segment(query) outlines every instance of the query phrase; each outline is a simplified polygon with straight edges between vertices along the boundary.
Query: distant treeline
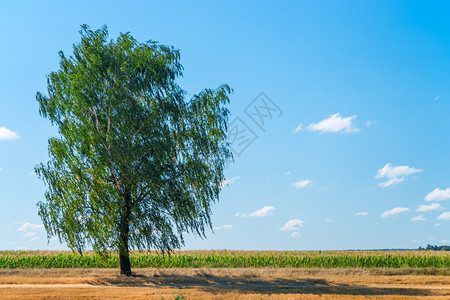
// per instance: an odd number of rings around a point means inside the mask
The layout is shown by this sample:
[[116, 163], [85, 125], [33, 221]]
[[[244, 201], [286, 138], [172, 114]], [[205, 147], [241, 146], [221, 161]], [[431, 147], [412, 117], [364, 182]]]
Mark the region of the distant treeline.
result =
[[429, 244], [425, 247], [427, 248], [419, 247], [418, 250], [424, 250], [441, 251], [450, 251], [450, 246], [448, 245], [444, 245], [440, 246], [434, 245], [434, 246]]

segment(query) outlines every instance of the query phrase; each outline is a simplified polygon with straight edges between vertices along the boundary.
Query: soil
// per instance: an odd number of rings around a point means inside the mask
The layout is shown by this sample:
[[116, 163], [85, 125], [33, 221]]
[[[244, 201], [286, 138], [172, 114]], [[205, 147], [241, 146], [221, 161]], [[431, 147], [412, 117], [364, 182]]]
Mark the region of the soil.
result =
[[391, 270], [341, 269], [322, 270], [262, 268], [258, 269], [133, 269], [134, 275], [129, 277], [119, 275], [119, 271], [114, 269], [0, 269], [0, 299], [200, 299], [450, 299], [450, 275], [405, 275], [400, 271], [395, 272]]

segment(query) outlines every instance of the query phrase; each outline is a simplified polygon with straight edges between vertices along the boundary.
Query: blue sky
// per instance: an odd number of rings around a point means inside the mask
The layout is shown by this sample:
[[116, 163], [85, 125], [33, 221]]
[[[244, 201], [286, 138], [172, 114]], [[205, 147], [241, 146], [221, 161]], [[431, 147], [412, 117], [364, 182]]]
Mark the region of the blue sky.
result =
[[71, 54], [72, 45], [80, 40], [80, 24], [87, 24], [96, 29], [106, 24], [113, 39], [121, 32], [129, 32], [140, 41], [153, 40], [180, 49], [184, 75], [178, 82], [191, 95], [227, 82], [234, 90], [230, 103], [232, 144], [236, 161], [228, 166], [220, 202], [214, 206], [212, 219], [215, 230], [204, 240], [191, 235], [186, 238], [186, 249], [270, 249], [281, 250], [415, 248], [428, 244], [450, 244], [450, 20], [448, 16], [450, 5], [447, 1], [224, 1], [185, 2], [181, 1], [66, 1], [6, 1], [0, 3], [0, 159], [0, 249], [65, 249], [54, 239], [48, 244], [35, 204], [42, 200], [45, 187], [33, 173], [34, 165], [48, 160], [46, 139], [57, 134], [57, 129], [39, 115], [35, 95], [37, 91], [46, 92], [46, 75], [58, 69], [58, 50]]

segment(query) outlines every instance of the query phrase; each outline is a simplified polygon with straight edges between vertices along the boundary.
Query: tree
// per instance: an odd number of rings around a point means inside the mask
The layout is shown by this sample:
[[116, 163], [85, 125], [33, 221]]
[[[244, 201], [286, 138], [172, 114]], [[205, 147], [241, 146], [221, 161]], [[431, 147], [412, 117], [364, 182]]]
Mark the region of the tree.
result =
[[174, 82], [182, 73], [179, 51], [152, 41], [139, 43], [128, 33], [120, 35], [117, 39], [108, 41], [108, 31], [106, 26], [93, 32], [84, 24], [80, 30], [81, 42], [73, 46], [73, 56], [67, 57], [60, 51], [60, 69], [47, 76], [48, 96], [38, 92], [36, 98], [40, 106], [40, 114], [59, 128], [59, 138], [49, 138], [49, 162], [35, 166], [36, 173], [48, 186], [45, 196], [46, 201], [37, 203], [49, 240], [54, 235], [72, 250], [80, 253], [90, 247], [98, 253], [105, 254], [112, 250], [118, 250], [121, 274], [131, 275], [130, 249], [154, 249], [168, 251], [181, 247], [184, 233], [195, 233], [205, 238], [205, 228], [211, 228], [211, 205], [218, 200], [226, 160], [232, 157], [226, 141], [226, 134], [229, 111], [225, 106], [229, 101], [230, 88], [225, 84], [215, 90], [207, 89], [185, 101], [186, 93]]

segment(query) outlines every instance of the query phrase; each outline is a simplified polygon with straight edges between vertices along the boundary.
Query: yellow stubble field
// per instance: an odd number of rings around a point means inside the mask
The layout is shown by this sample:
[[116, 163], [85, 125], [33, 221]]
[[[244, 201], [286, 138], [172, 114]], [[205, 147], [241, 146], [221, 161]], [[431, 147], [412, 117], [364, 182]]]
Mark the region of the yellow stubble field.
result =
[[59, 269], [0, 269], [0, 299], [450, 299], [450, 275], [414, 275], [415, 270], [369, 269], [311, 269], [271, 268], [221, 268], [181, 269], [134, 269], [134, 276], [128, 277], [120, 276], [117, 269], [81, 268]]

